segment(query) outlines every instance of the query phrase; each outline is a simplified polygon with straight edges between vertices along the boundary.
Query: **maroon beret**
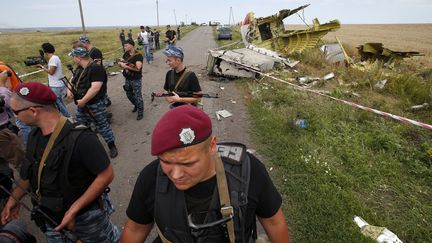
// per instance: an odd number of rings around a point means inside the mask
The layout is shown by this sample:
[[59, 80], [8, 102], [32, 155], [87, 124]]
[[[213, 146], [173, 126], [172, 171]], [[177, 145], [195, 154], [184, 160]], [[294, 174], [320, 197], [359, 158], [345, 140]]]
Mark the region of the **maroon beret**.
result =
[[54, 92], [47, 86], [43, 84], [36, 82], [28, 82], [24, 83], [21, 83], [15, 87], [14, 92], [16, 93], [22, 98], [26, 100], [34, 103], [41, 104], [45, 105], [54, 104], [57, 98]]
[[200, 143], [206, 140], [212, 133], [212, 124], [208, 115], [200, 109], [191, 105], [182, 105], [169, 111], [163, 115], [154, 128], [152, 136], [151, 154], [155, 156], [159, 155], [167, 151], [177, 148], [186, 147]]

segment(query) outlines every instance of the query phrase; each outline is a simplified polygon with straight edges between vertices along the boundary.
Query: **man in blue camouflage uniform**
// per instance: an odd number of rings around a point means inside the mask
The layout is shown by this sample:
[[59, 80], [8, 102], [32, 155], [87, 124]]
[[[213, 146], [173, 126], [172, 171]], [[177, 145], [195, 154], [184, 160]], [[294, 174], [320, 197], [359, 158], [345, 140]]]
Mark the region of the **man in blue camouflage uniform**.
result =
[[[113, 132], [106, 118], [106, 106], [104, 99], [106, 92], [107, 75], [103, 66], [94, 63], [90, 57], [86, 49], [82, 47], [79, 47], [72, 50], [69, 54], [77, 64], [81, 67], [79, 73], [76, 70], [72, 83], [76, 92], [72, 98], [76, 101], [77, 107], [76, 117], [79, 122], [87, 126], [94, 122], [97, 130], [104, 139], [108, 146], [110, 151], [110, 157], [114, 158], [118, 155]], [[70, 91], [68, 95], [71, 95]]]
[[[11, 110], [25, 123], [35, 127], [30, 134], [26, 150], [25, 159], [20, 170], [20, 179], [8, 200], [1, 214], [1, 220], [4, 224], [18, 217], [20, 203], [14, 199], [20, 200], [31, 190], [33, 206], [32, 219], [45, 235], [48, 243], [71, 243], [71, 234], [83, 242], [98, 242], [115, 243], [119, 242], [119, 232], [116, 226], [110, 221], [109, 216], [113, 209], [106, 193], [108, 185], [112, 182], [114, 175], [113, 168], [105, 151], [96, 134], [86, 127], [69, 121], [59, 113], [55, 106], [56, 96], [47, 86], [36, 82], [26, 82], [18, 85], [15, 89], [10, 102]], [[66, 237], [66, 231], [73, 232]]]
[[129, 100], [134, 106], [132, 112], [138, 112], [137, 118], [135, 119], [139, 120], [143, 119], [144, 104], [142, 96], [142, 74], [143, 56], [137, 52], [134, 46], [134, 42], [130, 40], [126, 40], [124, 44], [125, 52], [122, 59], [118, 64], [123, 70], [123, 75], [125, 78], [125, 84], [123, 87]]

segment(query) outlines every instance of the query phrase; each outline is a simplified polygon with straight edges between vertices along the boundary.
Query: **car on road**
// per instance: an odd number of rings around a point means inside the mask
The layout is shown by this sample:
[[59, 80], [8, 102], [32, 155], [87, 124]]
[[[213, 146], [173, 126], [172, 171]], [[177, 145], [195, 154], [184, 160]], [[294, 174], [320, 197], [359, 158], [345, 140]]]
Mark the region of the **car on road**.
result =
[[218, 30], [219, 34], [218, 32], [218, 40], [225, 39], [233, 40], [232, 39], [232, 32], [230, 28], [226, 27], [223, 27]]
[[207, 26], [207, 23], [202, 23], [199, 25], [203, 26]]

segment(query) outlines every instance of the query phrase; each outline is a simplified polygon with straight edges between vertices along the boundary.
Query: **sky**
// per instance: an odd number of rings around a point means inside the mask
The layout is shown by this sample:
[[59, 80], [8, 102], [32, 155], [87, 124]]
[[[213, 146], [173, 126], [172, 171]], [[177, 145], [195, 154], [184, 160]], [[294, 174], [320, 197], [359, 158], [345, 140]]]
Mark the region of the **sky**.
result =
[[[230, 9], [231, 7], [235, 22], [241, 21], [249, 11], [254, 11], [256, 17], [263, 17], [277, 13], [281, 9], [292, 9], [305, 4], [311, 4], [304, 12], [304, 16], [307, 23], [311, 23], [312, 19], [316, 17], [323, 23], [333, 19], [339, 19], [342, 24], [377, 24], [400, 23], [432, 23], [432, 0], [311, 0], [307, 1], [287, 0], [219, 0], [215, 1], [195, 0], [158, 0], [159, 24], [164, 25], [169, 24], [174, 25], [182, 21], [188, 24], [192, 21], [199, 23], [211, 21], [218, 21], [224, 24], [230, 23]], [[0, 15], [0, 28], [60, 27], [81, 27], [81, 22], [78, 0], [44, 0], [40, 1], [28, 0], [15, 0], [3, 5]], [[157, 25], [157, 15], [156, 0], [81, 0], [83, 7], [85, 26], [122, 26]], [[302, 20], [297, 16], [292, 16], [285, 21], [286, 24], [302, 24]]]

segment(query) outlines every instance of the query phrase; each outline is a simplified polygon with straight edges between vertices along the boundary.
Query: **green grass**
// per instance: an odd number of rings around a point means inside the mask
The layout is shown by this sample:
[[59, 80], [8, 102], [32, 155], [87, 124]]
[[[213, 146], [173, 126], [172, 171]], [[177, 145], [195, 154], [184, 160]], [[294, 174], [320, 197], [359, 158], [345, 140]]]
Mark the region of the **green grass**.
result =
[[[67, 55], [70, 51], [72, 47], [72, 42], [78, 40], [82, 33], [81, 31], [59, 31], [55, 32], [41, 32], [19, 33], [2, 33], [0, 36], [0, 44], [2, 47], [0, 50], [0, 60], [9, 64], [20, 74], [29, 73], [40, 69], [33, 67], [26, 67], [23, 62], [27, 56], [39, 56], [38, 50], [41, 49], [41, 44], [45, 42], [49, 42], [55, 46], [56, 50], [55, 54], [59, 56], [63, 64], [63, 72], [69, 75], [69, 71], [65, 68], [67, 63], [73, 64], [72, 58]], [[104, 55], [105, 61], [113, 61], [117, 58], [121, 58], [123, 53], [118, 36], [120, 32], [121, 28], [113, 29], [93, 29], [87, 32], [87, 36], [91, 39], [93, 45], [100, 49]], [[34, 81], [47, 82], [47, 74], [43, 72], [23, 78], [24, 81]], [[187, 33], [196, 28], [196, 26], [186, 26], [181, 29], [182, 36], [186, 35]], [[163, 43], [163, 39], [165, 28], [159, 28], [161, 35], [161, 48], [165, 48], [165, 43]], [[134, 39], [140, 29], [137, 27], [132, 27]], [[117, 70], [116, 68], [111, 68], [107, 71], [112, 71]]]
[[[432, 135], [430, 131], [381, 117], [314, 94], [294, 90], [288, 86], [267, 78], [259, 81], [243, 80], [237, 81], [240, 87], [248, 98], [247, 106], [251, 119], [250, 131], [255, 147], [266, 159], [267, 167], [274, 167], [270, 172], [283, 196], [283, 210], [289, 224], [291, 237], [296, 242], [375, 242], [362, 235], [353, 221], [354, 214], [360, 216], [373, 225], [384, 226], [394, 232], [405, 242], [432, 242], [432, 179]], [[391, 69], [387, 69], [378, 64], [361, 69], [332, 66], [324, 61], [324, 56], [315, 48], [292, 57], [302, 62], [296, 67], [299, 73], [277, 72], [273, 75], [284, 78], [306, 75], [321, 77], [328, 72], [335, 72], [337, 78], [319, 84], [316, 88], [330, 91], [333, 96], [382, 110], [423, 121], [430, 124], [432, 120], [429, 109], [411, 113], [405, 109], [414, 104], [431, 103], [431, 75], [427, 75], [427, 71], [421, 76], [413, 64], [401, 63]], [[297, 115], [307, 119], [308, 126], [305, 130], [295, 126], [294, 121]], [[374, 89], [375, 81], [386, 78], [388, 82], [383, 90]], [[360, 97], [350, 95], [351, 91], [358, 93]], [[218, 42], [220, 46], [226, 43]]]

